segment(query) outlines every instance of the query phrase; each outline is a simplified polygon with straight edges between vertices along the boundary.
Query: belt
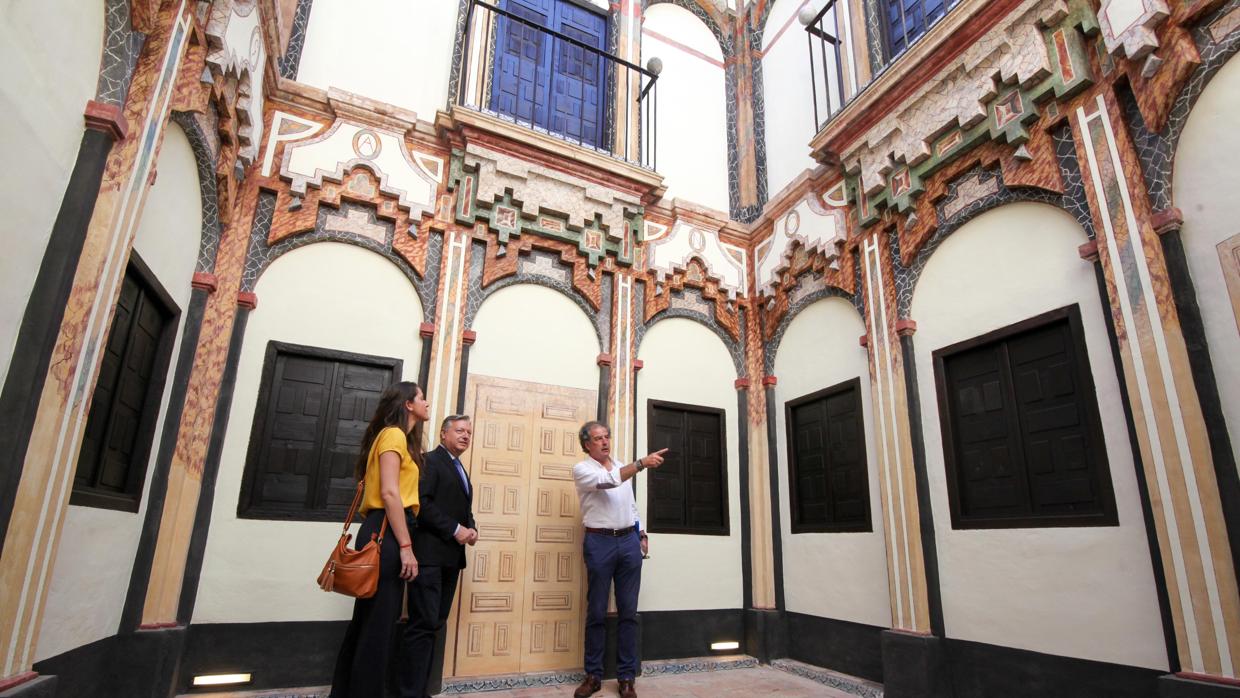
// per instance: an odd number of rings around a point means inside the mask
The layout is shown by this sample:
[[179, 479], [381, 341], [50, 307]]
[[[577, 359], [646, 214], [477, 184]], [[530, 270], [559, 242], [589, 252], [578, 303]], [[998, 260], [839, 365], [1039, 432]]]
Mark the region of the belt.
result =
[[630, 527], [622, 529], [594, 528], [590, 527], [586, 527], [585, 532], [615, 537], [619, 537], [635, 532], [635, 527]]

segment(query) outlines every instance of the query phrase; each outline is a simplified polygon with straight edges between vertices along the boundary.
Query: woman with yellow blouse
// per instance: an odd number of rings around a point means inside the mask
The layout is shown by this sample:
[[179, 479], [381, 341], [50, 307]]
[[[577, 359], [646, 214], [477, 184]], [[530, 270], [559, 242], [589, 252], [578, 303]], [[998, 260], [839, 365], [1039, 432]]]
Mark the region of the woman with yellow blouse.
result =
[[355, 470], [356, 479], [364, 484], [361, 508], [364, 519], [354, 545], [359, 550], [376, 535], [380, 537], [380, 569], [377, 592], [370, 598], [357, 600], [337, 661], [331, 693], [332, 698], [378, 698], [383, 695], [393, 628], [399, 617], [406, 583], [418, 575], [418, 566], [412, 550], [411, 540], [419, 507], [418, 482], [423, 456], [421, 449], [423, 425], [428, 416], [428, 404], [416, 382], [400, 382], [386, 389], [366, 430]]

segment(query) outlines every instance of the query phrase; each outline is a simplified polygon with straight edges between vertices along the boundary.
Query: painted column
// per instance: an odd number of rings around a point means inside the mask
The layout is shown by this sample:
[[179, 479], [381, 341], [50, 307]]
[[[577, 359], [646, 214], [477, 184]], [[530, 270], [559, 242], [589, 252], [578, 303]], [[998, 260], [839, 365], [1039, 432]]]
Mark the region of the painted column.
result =
[[905, 372], [897, 321], [891, 251], [882, 230], [870, 234], [861, 241], [863, 294], [865, 298], [867, 335], [862, 339], [868, 349], [881, 499], [893, 628], [923, 634], [931, 633], [926, 571], [921, 542], [921, 531]]
[[[430, 353], [428, 383], [422, 386], [425, 395], [430, 404], [430, 416], [427, 429], [428, 438], [434, 438], [438, 431], [438, 426], [446, 416], [454, 412], [458, 402], [458, 381], [462, 367], [462, 352], [465, 335], [464, 318], [468, 292], [471, 282], [469, 277], [472, 236], [470, 228], [450, 224], [445, 229], [437, 304], [433, 310], [435, 327], [432, 339], [423, 346], [423, 355]], [[480, 284], [481, 279], [471, 281]]]
[[[634, 453], [635, 420], [634, 415], [636, 407], [635, 382], [636, 373], [640, 368], [640, 363], [636, 360], [634, 350], [635, 329], [634, 280], [630, 274], [616, 273], [613, 278], [614, 285], [610, 352], [612, 359], [611, 369], [612, 373], [607, 420], [612, 430], [612, 456], [626, 464], [638, 455]], [[606, 368], [600, 365], [600, 372]]]
[[0, 559], [0, 651], [3, 659], [0, 681], [29, 674], [54, 561], [77, 462], [78, 451], [112, 315], [167, 120], [180, 66], [186, 53], [192, 21], [184, 0], [165, 4], [140, 57], [124, 111], [124, 118], [131, 126], [130, 134], [113, 148], [108, 160], [41, 394]]
[[1240, 661], [1240, 600], [1209, 442], [1162, 250], [1158, 240], [1137, 157], [1114, 94], [1109, 90], [1078, 105], [1071, 117], [1091, 211], [1098, 234], [1098, 246], [1144, 473], [1148, 486], [1158, 542], [1162, 558], [1182, 674], [1235, 679]]
[[764, 351], [758, 314], [752, 310], [756, 302], [752, 301], [745, 313], [746, 370], [748, 375], [763, 379], [747, 381], [747, 415], [742, 427], [746, 430], [748, 446], [748, 490], [750, 534], [751, 608], [769, 610], [777, 608], [772, 520], [773, 505], [770, 484], [770, 459], [778, 455], [771, 454], [767, 420], [767, 389], [775, 386], [775, 377], [764, 375]]
[[[617, 106], [615, 121], [616, 125], [612, 152], [627, 159], [635, 161], [640, 159], [640, 141], [641, 117], [637, 104], [637, 98], [645, 81], [640, 73], [621, 67], [617, 67], [625, 77], [615, 80], [613, 104]], [[641, 44], [642, 0], [621, 0], [616, 18], [618, 32], [614, 54], [622, 59], [642, 66]]]

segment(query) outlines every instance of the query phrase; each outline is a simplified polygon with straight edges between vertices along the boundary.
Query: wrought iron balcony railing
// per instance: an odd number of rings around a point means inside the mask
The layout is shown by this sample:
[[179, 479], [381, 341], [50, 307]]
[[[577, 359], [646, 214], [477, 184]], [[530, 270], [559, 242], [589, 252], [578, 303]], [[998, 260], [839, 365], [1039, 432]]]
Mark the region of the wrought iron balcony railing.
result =
[[[921, 38], [959, 4], [962, 0], [879, 0], [877, 4], [880, 16], [874, 27], [864, 41], [854, 43], [849, 54], [842, 43], [839, 31], [846, 21], [844, 3], [829, 0], [815, 13], [811, 4], [801, 11], [799, 18], [807, 33], [816, 132], [820, 132], [845, 106], [859, 96], [891, 68]], [[851, 79], [846, 81], [845, 70], [847, 64]], [[869, 70], [858, 70], [857, 65], [867, 65]], [[869, 80], [859, 77], [869, 73]]]
[[564, 32], [543, 26], [548, 19], [515, 4], [510, 11], [480, 0], [470, 0], [461, 47], [463, 53], [460, 75], [453, 98], [454, 105], [502, 119], [650, 170], [657, 169], [657, 79], [662, 64], [654, 58], [646, 69], [602, 49], [607, 35], [605, 19], [584, 9], [558, 23]]

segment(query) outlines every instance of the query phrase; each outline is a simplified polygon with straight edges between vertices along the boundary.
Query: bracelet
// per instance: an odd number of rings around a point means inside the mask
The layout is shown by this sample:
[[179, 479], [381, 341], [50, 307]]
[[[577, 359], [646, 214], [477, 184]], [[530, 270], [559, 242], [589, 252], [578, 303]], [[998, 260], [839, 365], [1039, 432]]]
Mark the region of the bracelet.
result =
[[643, 471], [646, 467], [643, 461], [644, 460], [640, 458], [635, 461], [637, 473]]
[[412, 543], [407, 543], [409, 544], [403, 544], [399, 546], [401, 549], [410, 548], [412, 547]]

